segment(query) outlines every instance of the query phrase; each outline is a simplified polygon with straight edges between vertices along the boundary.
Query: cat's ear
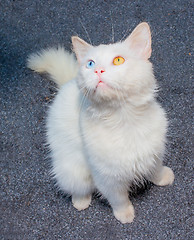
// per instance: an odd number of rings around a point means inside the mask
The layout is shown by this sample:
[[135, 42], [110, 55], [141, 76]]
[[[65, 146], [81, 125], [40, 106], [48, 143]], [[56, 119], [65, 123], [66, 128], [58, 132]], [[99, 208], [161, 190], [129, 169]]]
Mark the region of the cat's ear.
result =
[[130, 48], [138, 58], [146, 59], [146, 60], [150, 58], [152, 50], [151, 47], [151, 33], [149, 25], [145, 22], [142, 22], [135, 28], [128, 38], [124, 41]]
[[80, 63], [82, 58], [85, 56], [88, 51], [92, 46], [80, 38], [76, 36], [73, 36], [72, 39], [73, 51], [75, 52], [78, 62]]

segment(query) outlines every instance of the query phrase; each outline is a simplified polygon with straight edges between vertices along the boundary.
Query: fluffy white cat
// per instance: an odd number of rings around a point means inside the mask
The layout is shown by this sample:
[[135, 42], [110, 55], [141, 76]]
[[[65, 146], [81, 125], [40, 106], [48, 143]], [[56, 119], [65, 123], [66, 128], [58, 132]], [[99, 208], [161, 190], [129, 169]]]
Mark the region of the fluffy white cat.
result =
[[128, 191], [132, 183], [147, 179], [160, 186], [172, 184], [174, 179], [173, 171], [162, 164], [165, 150], [167, 123], [165, 113], [155, 98], [156, 82], [153, 72], [152, 65], [148, 60], [151, 55], [151, 35], [149, 25], [145, 23], [140, 23], [126, 40], [114, 44], [93, 46], [78, 37], [72, 37], [73, 48], [78, 61], [74, 60], [74, 55], [67, 52], [62, 48], [44, 50], [37, 54], [32, 54], [28, 60], [28, 67], [38, 72], [47, 72], [58, 85], [60, 89], [49, 110], [47, 124], [48, 142], [51, 150], [52, 164], [52, 172], [60, 189], [72, 196], [73, 206], [80, 211], [90, 206], [92, 194], [96, 188], [107, 198], [117, 219], [123, 223], [131, 223], [134, 218], [134, 208], [128, 197]]

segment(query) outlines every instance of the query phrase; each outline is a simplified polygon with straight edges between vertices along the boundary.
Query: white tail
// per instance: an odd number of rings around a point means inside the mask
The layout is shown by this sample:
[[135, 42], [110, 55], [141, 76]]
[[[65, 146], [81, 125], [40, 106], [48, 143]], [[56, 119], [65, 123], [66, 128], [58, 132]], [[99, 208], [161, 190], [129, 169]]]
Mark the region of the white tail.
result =
[[78, 64], [73, 54], [68, 52], [62, 47], [57, 47], [59, 48], [52, 48], [44, 50], [38, 53], [32, 54], [29, 57], [27, 61], [27, 67], [37, 72], [41, 73], [45, 72], [49, 74], [51, 78], [58, 86], [59, 87], [61, 86], [68, 81], [76, 77], [78, 70]]

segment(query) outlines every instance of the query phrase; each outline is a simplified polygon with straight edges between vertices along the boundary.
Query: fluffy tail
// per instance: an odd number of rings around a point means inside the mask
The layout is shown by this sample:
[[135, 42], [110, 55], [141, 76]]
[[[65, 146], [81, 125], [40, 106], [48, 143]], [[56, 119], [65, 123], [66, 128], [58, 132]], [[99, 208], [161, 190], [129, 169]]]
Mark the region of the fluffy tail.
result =
[[70, 52], [65, 51], [63, 47], [59, 47], [57, 48], [52, 48], [44, 50], [38, 53], [32, 54], [31, 54], [27, 60], [27, 67], [37, 72], [41, 73], [45, 72], [49, 74], [52, 80], [56, 83], [57, 83], [58, 87], [62, 86], [63, 84], [72, 79], [77, 75], [78, 69], [78, 64], [73, 54], [68, 53]]

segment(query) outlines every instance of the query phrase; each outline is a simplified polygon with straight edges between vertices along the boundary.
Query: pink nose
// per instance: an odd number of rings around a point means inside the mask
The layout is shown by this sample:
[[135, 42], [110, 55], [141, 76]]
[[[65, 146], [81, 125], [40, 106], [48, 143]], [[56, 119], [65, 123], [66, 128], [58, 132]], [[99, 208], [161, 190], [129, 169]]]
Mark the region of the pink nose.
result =
[[94, 71], [98, 76], [102, 74], [104, 71], [105, 73], [105, 70], [101, 68], [97, 68], [99, 69], [95, 69], [95, 71]]

